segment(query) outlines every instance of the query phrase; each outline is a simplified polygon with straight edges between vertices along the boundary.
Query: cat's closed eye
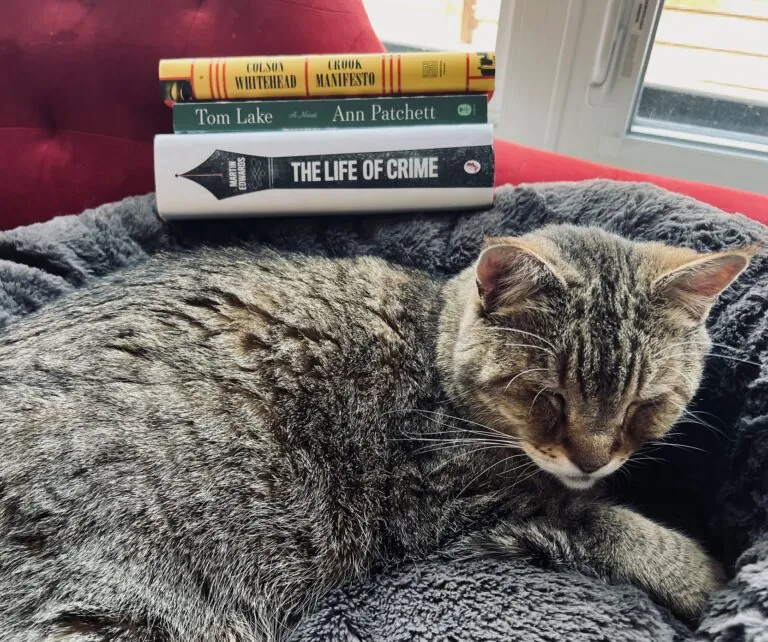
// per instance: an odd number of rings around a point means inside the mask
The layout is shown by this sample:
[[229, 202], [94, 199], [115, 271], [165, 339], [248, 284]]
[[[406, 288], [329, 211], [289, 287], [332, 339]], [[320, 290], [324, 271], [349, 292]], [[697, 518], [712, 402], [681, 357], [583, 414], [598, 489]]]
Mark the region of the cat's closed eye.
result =
[[628, 406], [622, 426], [622, 432], [639, 447], [645, 441], [662, 436], [670, 425], [665, 421], [666, 416], [675, 414], [675, 405], [664, 394], [653, 398], [636, 400]]
[[645, 407], [653, 404], [653, 402], [651, 401], [636, 400], [629, 404], [625, 413], [621, 431], [625, 433], [629, 431], [639, 411], [640, 411]]
[[558, 392], [546, 392], [546, 397], [549, 402], [552, 406], [557, 412], [560, 417], [565, 418], [567, 414], [567, 403], [566, 399], [562, 393]]
[[567, 427], [568, 416], [567, 415], [567, 403], [566, 399], [562, 393], [555, 391], [553, 392], [548, 392], [544, 395], [551, 411], [549, 414], [550, 418], [550, 423], [549, 428], [552, 433], [556, 434], [563, 430]]

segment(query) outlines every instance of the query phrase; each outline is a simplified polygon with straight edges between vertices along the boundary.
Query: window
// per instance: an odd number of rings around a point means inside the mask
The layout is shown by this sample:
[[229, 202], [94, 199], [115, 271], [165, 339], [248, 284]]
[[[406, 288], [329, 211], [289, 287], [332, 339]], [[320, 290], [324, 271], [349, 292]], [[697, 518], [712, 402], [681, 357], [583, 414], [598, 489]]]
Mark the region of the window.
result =
[[495, 47], [499, 13], [502, 0], [362, 0], [375, 31], [390, 51], [419, 50], [466, 50], [493, 51]]
[[667, 0], [662, 9], [630, 131], [634, 133], [695, 141], [716, 146], [768, 152], [768, 2], [737, 0]]
[[501, 7], [497, 46], [497, 93], [490, 108], [500, 136], [526, 144], [619, 167], [768, 193], [768, 0], [627, 0], [505, 0]]

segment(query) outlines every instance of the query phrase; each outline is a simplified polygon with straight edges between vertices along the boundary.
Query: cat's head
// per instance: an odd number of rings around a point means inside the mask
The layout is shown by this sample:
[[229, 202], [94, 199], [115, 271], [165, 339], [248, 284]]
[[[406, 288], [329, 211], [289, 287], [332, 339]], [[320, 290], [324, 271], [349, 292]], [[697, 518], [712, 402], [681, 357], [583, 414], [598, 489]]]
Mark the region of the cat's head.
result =
[[664, 436], [696, 392], [710, 344], [704, 324], [715, 298], [744, 270], [755, 251], [749, 249], [706, 254], [659, 244], [635, 243], [593, 228], [552, 226], [524, 236], [487, 239], [476, 263], [453, 282], [442, 323], [440, 360], [449, 393], [468, 409], [475, 420], [518, 439], [525, 452], [541, 468], [558, 477], [568, 488], [587, 488], [622, 465], [644, 443]]

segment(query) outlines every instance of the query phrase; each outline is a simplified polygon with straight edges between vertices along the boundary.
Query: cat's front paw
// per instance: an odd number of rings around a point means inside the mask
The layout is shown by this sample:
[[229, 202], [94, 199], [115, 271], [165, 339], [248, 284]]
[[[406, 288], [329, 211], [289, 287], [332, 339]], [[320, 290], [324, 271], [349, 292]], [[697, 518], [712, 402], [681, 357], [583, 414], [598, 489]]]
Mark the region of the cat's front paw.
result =
[[695, 542], [688, 540], [685, 547], [684, 563], [668, 569], [656, 590], [657, 596], [679, 617], [692, 623], [697, 622], [712, 595], [726, 583], [727, 577], [725, 570], [719, 562], [711, 557]]
[[677, 616], [691, 623], [697, 622], [710, 597], [721, 588], [727, 579], [724, 569], [698, 542], [678, 531], [662, 526], [630, 510], [620, 507], [610, 507], [600, 512], [600, 520], [610, 535], [611, 545], [601, 551], [599, 546], [594, 554], [596, 558], [603, 554], [604, 568], [609, 569], [609, 574], [613, 579], [634, 584], [644, 589], [658, 602], [666, 606]]

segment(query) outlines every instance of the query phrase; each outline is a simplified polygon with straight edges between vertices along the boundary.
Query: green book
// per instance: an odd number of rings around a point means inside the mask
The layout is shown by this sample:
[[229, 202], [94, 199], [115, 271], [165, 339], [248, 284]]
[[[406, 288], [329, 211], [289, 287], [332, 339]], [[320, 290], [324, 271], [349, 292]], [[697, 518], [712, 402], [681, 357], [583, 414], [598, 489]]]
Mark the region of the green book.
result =
[[487, 122], [487, 94], [457, 94], [453, 95], [324, 99], [235, 101], [175, 103], [173, 107], [174, 133], [250, 132], [275, 130], [378, 127], [415, 125], [477, 124]]

